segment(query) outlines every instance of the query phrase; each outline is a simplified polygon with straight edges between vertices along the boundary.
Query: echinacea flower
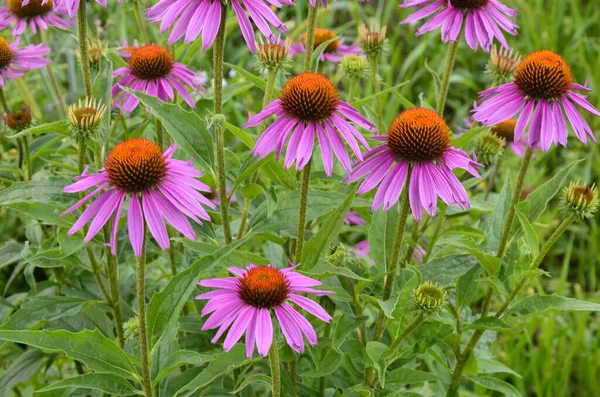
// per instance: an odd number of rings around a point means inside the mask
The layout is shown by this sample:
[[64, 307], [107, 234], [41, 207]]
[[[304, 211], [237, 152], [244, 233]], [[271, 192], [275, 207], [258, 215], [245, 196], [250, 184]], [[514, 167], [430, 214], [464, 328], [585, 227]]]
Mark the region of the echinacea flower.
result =
[[518, 27], [513, 20], [516, 15], [516, 10], [510, 8], [496, 0], [407, 0], [399, 7], [404, 8], [416, 7], [420, 9], [400, 23], [404, 24], [413, 22], [434, 16], [417, 31], [417, 36], [441, 27], [442, 42], [457, 42], [464, 23], [466, 43], [475, 51], [480, 47], [488, 53], [495, 37], [503, 47], [508, 49], [509, 46], [501, 30], [516, 36]]
[[268, 117], [275, 115], [279, 118], [268, 127], [256, 143], [253, 154], [262, 158], [275, 150], [278, 159], [289, 136], [285, 158], [284, 167], [289, 169], [296, 161], [296, 169], [301, 170], [311, 160], [316, 136], [321, 150], [325, 171], [328, 176], [332, 175], [334, 153], [346, 171], [351, 171], [351, 164], [344, 141], [348, 144], [357, 158], [363, 159], [357, 141], [368, 149], [368, 144], [364, 138], [346, 119], [351, 121], [368, 130], [374, 132], [374, 125], [363, 117], [349, 104], [340, 99], [337, 89], [327, 77], [317, 73], [305, 72], [290, 79], [282, 89], [280, 98], [271, 103], [255, 116], [249, 119], [244, 128], [257, 126]]
[[[74, 18], [78, 11], [81, 1], [82, 0], [54, 0], [55, 4], [58, 6], [65, 6], [70, 17]], [[94, 0], [103, 7], [106, 8], [107, 4], [107, 0]], [[24, 0], [22, 5], [26, 5], [32, 0]], [[43, 4], [47, 2], [52, 0], [42, 0]], [[122, 0], [116, 0], [121, 4]]]
[[228, 331], [222, 348], [228, 352], [241, 338], [245, 332], [246, 357], [252, 357], [255, 344], [259, 355], [266, 356], [273, 341], [274, 330], [272, 316], [274, 314], [286, 341], [293, 350], [299, 353], [304, 353], [304, 337], [312, 345], [317, 345], [317, 336], [310, 322], [291, 305], [296, 305], [323, 321], [328, 322], [333, 318], [315, 302], [299, 294], [305, 293], [317, 295], [332, 294], [330, 291], [312, 289], [322, 283], [296, 272], [294, 266], [279, 270], [272, 265], [258, 266], [250, 264], [245, 270], [237, 268], [228, 269], [235, 277], [209, 279], [200, 281], [198, 285], [218, 289], [196, 296], [196, 299], [209, 300], [201, 312], [201, 317], [211, 313], [201, 330], [219, 328], [211, 342], [216, 343], [223, 334]]
[[32, 118], [32, 114], [29, 106], [25, 106], [25, 107], [19, 110], [11, 111], [5, 114], [2, 114], [2, 119], [9, 128], [14, 131], [21, 131], [31, 127], [33, 122]]
[[197, 180], [202, 174], [193, 168], [192, 161], [172, 159], [177, 146], [172, 146], [163, 152], [159, 146], [148, 140], [141, 138], [132, 138], [116, 145], [106, 159], [105, 166], [96, 174], [88, 174], [87, 167], [82, 175], [76, 178], [77, 182], [64, 188], [65, 193], [83, 192], [91, 188], [95, 189], [61, 215], [69, 214], [100, 194], [92, 204], [87, 207], [69, 231], [67, 235], [72, 235], [92, 221], [83, 242], [90, 242], [114, 214], [110, 244], [112, 254], [116, 255], [116, 240], [119, 222], [124, 204], [128, 201], [128, 234], [135, 255], [139, 257], [142, 251], [145, 225], [163, 251], [170, 247], [170, 241], [165, 224], [165, 220], [186, 237], [195, 241], [196, 235], [186, 216], [199, 224], [210, 218], [202, 204], [214, 209], [215, 205], [198, 192], [210, 191], [209, 187]]
[[175, 90], [191, 108], [195, 108], [195, 103], [190, 93], [186, 90], [186, 86], [197, 91], [200, 87], [200, 81], [195, 73], [181, 63], [176, 62], [173, 55], [164, 47], [154, 44], [149, 44], [141, 47], [134, 51], [128, 62], [128, 66], [120, 68], [114, 71], [113, 76], [122, 78], [113, 86], [112, 93], [114, 100], [113, 109], [117, 107], [127, 114], [131, 112], [139, 105], [139, 100], [134, 96], [122, 90], [122, 86], [154, 96], [165, 102], [174, 99]]
[[571, 69], [561, 56], [549, 51], [544, 50], [532, 53], [521, 62], [514, 74], [514, 81], [480, 92], [480, 101], [473, 111], [473, 120], [488, 126], [492, 126], [518, 115], [513, 138], [518, 141], [528, 129], [528, 142], [531, 149], [539, 148], [547, 152], [551, 145], [558, 143], [566, 147], [568, 132], [567, 119], [577, 137], [582, 143], [587, 144], [587, 137], [596, 142], [593, 132], [585, 119], [578, 111], [575, 105], [596, 116], [600, 116], [600, 112], [584, 96], [573, 91], [590, 91], [587, 87], [574, 83]]
[[[215, 39], [221, 24], [223, 8], [221, 0], [162, 0], [147, 10], [146, 14], [149, 20], [156, 24], [160, 23], [160, 32], [164, 32], [173, 26], [167, 43], [171, 44], [185, 36], [184, 42], [188, 43], [198, 38], [202, 33], [202, 46], [204, 51], [211, 46]], [[287, 28], [278, 18], [270, 6], [280, 8], [284, 5], [294, 5], [293, 1], [289, 0], [231, 0], [230, 4], [239, 22], [242, 35], [251, 52], [256, 53], [255, 35], [251, 20], [255, 25], [271, 41], [276, 37], [272, 34], [270, 25], [283, 33], [287, 33]]]
[[2, 37], [0, 37], [0, 87], [5, 87], [5, 78], [12, 79], [16, 79], [24, 76], [25, 73], [33, 69], [39, 69], [48, 65], [51, 61], [44, 57], [49, 54], [50, 50], [46, 44], [19, 46], [19, 38], [10, 44]]
[[[405, 110], [393, 121], [388, 130], [387, 136], [375, 137], [376, 140], [385, 141], [385, 144], [371, 150], [365, 154], [365, 159], [348, 176], [344, 182], [351, 183], [367, 176], [357, 191], [358, 194], [363, 194], [379, 186], [372, 205], [373, 211], [381, 207], [386, 211], [397, 202], [403, 189], [407, 185], [410, 205], [414, 218], [419, 222], [423, 208], [433, 217], [436, 212], [438, 195], [447, 205], [453, 204], [466, 211], [471, 206], [465, 188], [451, 170], [458, 168], [464, 169], [475, 177], [481, 178], [477, 171], [481, 165], [471, 159], [464, 151], [455, 148], [451, 145], [449, 128], [441, 116], [432, 110], [421, 108]], [[405, 183], [408, 176], [411, 178]]]
[[13, 37], [23, 35], [28, 25], [34, 34], [42, 30], [47, 30], [49, 26], [62, 29], [66, 29], [75, 23], [74, 21], [61, 18], [67, 12], [65, 8], [58, 6], [53, 8], [53, 0], [30, 0], [27, 5], [22, 5], [22, 0], [7, 0], [7, 7], [0, 7], [0, 29], [4, 29], [14, 23], [12, 33]]
[[368, 223], [355, 211], [348, 211], [344, 220], [345, 225], [355, 225], [360, 226], [365, 225]]
[[[315, 29], [315, 40], [313, 50], [317, 48], [322, 44], [330, 40], [333, 40], [324, 50], [320, 58], [321, 61], [340, 62], [347, 55], [356, 55], [360, 53], [360, 48], [356, 45], [346, 45], [343, 40], [336, 35], [333, 31], [325, 29]], [[291, 54], [295, 55], [299, 53], [306, 53], [306, 34], [303, 34], [301, 38], [302, 42], [291, 46]]]

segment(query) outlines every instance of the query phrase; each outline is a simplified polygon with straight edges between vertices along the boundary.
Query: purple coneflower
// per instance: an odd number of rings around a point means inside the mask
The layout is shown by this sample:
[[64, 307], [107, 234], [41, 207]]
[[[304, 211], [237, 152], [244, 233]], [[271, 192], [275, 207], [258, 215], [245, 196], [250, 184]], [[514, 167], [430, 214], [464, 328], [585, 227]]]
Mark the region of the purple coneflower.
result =
[[277, 115], [278, 119], [270, 125], [256, 143], [253, 153], [262, 158], [275, 151], [279, 158], [289, 136], [284, 165], [288, 169], [296, 161], [296, 170], [301, 170], [311, 160], [316, 136], [321, 150], [325, 171], [328, 176], [332, 175], [334, 153], [346, 171], [351, 171], [351, 164], [344, 141], [348, 144], [357, 158], [362, 160], [362, 155], [356, 140], [368, 149], [368, 144], [364, 138], [346, 119], [351, 121], [370, 131], [374, 132], [374, 126], [349, 104], [340, 100], [338, 92], [332, 82], [326, 77], [317, 73], [305, 72], [290, 79], [282, 89], [280, 98], [271, 103], [255, 116], [250, 118], [244, 127], [255, 127], [272, 115]]
[[563, 58], [552, 52], [544, 50], [532, 53], [523, 60], [515, 72], [513, 82], [489, 89], [480, 93], [480, 102], [474, 109], [473, 120], [489, 126], [495, 125], [518, 114], [514, 135], [515, 140], [520, 140], [528, 126], [528, 141], [531, 148], [540, 148], [546, 152], [553, 143], [559, 143], [564, 147], [567, 143], [568, 128], [565, 114], [578, 139], [586, 145], [588, 136], [594, 142], [596, 141], [593, 132], [585, 119], [578, 111], [575, 105], [596, 116], [600, 116], [600, 112], [586, 100], [586, 96], [574, 92], [574, 90], [590, 91], [587, 87], [574, 83], [571, 70]]
[[[211, 46], [217, 35], [221, 21], [222, 5], [220, 0], [162, 0], [147, 10], [146, 14], [149, 20], [156, 24], [161, 23], [159, 31], [163, 32], [173, 26], [168, 42], [170, 45], [185, 36], [184, 43], [194, 41], [201, 33], [203, 50]], [[285, 34], [287, 29], [269, 6], [280, 8], [284, 5], [294, 5], [293, 1], [289, 0], [231, 0], [231, 6], [239, 22], [243, 38], [252, 52], [256, 52], [255, 35], [251, 20], [265, 36], [271, 40], [276, 40], [271, 31], [270, 25]]]
[[355, 225], [360, 226], [365, 225], [368, 223], [355, 211], [348, 211], [344, 220], [345, 225]]
[[39, 69], [48, 65], [51, 61], [44, 57], [49, 54], [50, 50], [46, 44], [19, 46], [19, 41], [18, 37], [14, 42], [10, 44], [2, 37], [0, 37], [0, 87], [5, 87], [5, 78], [12, 79], [16, 79], [21, 77], [27, 72], [33, 69]]
[[209, 301], [201, 311], [202, 316], [212, 313], [203, 326], [202, 330], [219, 328], [211, 342], [215, 343], [229, 329], [223, 348], [227, 352], [238, 342], [245, 332], [246, 356], [252, 357], [255, 344], [259, 355], [266, 356], [273, 341], [273, 331], [272, 313], [274, 313], [287, 343], [295, 352], [304, 353], [304, 336], [312, 346], [317, 344], [317, 336], [312, 325], [290, 304], [294, 304], [325, 322], [331, 321], [331, 316], [315, 302], [298, 293], [307, 293], [317, 295], [333, 294], [329, 292], [311, 288], [322, 284], [319, 281], [297, 273], [294, 266], [280, 270], [272, 266], [256, 266], [251, 264], [244, 270], [237, 268], [227, 269], [237, 277], [209, 279], [200, 281], [199, 285], [218, 289], [196, 296], [196, 299], [205, 299]]
[[[57, 6], [62, 6], [64, 5], [70, 17], [75, 17], [80, 6], [81, 0], [54, 0]], [[103, 7], [106, 8], [107, 4], [107, 0], [94, 0]], [[22, 5], [27, 5], [31, 0], [24, 0]], [[44, 4], [51, 0], [42, 0], [42, 4]], [[122, 0], [116, 0], [121, 4]]]
[[[325, 29], [315, 29], [315, 41], [313, 50], [317, 48], [322, 44], [330, 40], [335, 39], [324, 50], [320, 58], [321, 61], [340, 62], [347, 55], [356, 55], [360, 53], [360, 49], [358, 45], [346, 45], [333, 31]], [[294, 44], [291, 47], [291, 54], [296, 55], [299, 53], [306, 53], [306, 33], [301, 37], [302, 43]]]
[[124, 203], [128, 200], [128, 234], [135, 255], [139, 257], [142, 251], [145, 223], [160, 247], [165, 250], [171, 246], [164, 219], [186, 237], [195, 241], [196, 235], [186, 216], [199, 224], [211, 219], [202, 205], [215, 209], [214, 204], [198, 192], [210, 191], [209, 187], [195, 179], [201, 176], [200, 172], [194, 169], [192, 162], [172, 159], [177, 146], [172, 146], [164, 152], [159, 146], [145, 139], [133, 138], [120, 143], [114, 148], [106, 159], [105, 166], [96, 174], [88, 174], [86, 169], [82, 175], [76, 178], [77, 182], [66, 187], [64, 191], [68, 193], [83, 192], [93, 187], [95, 189], [61, 215], [66, 215], [76, 210], [102, 192], [100, 196], [85, 210], [67, 234], [73, 235], [91, 221], [89, 229], [84, 239], [86, 243], [92, 240], [114, 213], [110, 245], [113, 256], [116, 252], [116, 240], [120, 216]]
[[465, 25], [465, 37], [467, 43], [475, 52], [479, 45], [488, 53], [495, 37], [504, 48], [509, 48], [501, 29], [512, 35], [517, 35], [518, 26], [512, 21], [516, 15], [516, 10], [510, 8], [496, 0], [407, 0], [399, 7], [406, 8], [418, 7], [420, 9], [400, 23], [404, 24], [414, 22], [435, 15], [417, 31], [417, 36], [441, 27], [442, 41], [446, 42], [450, 41], [454, 42], [458, 40], [463, 24]]
[[112, 93], [114, 100], [113, 109], [118, 107], [127, 114], [131, 112], [139, 105], [139, 100], [134, 96], [121, 90], [123, 86], [154, 96], [165, 102], [174, 99], [174, 90], [178, 93], [190, 107], [195, 108], [195, 102], [185, 86], [197, 91], [200, 87], [200, 81], [195, 73], [185, 66], [177, 62], [169, 51], [160, 45], [150, 44], [141, 47], [134, 51], [129, 60], [129, 65], [115, 70], [113, 76], [122, 78], [113, 86]]
[[67, 13], [66, 8], [58, 6], [53, 8], [53, 0], [48, 0], [44, 4], [43, 0], [30, 0], [27, 5], [22, 5], [22, 0], [8, 0], [7, 7], [0, 7], [0, 29], [4, 29], [14, 23], [15, 25], [12, 31], [12, 36], [19, 36], [23, 34], [28, 26], [34, 34], [42, 30], [47, 30], [49, 26], [65, 29], [74, 24], [75, 22], [71, 20], [66, 20], [61, 17]]
[[371, 150], [365, 154], [365, 159], [348, 176], [344, 182], [354, 182], [365, 176], [367, 176], [356, 192], [361, 195], [380, 185], [373, 201], [372, 210], [382, 207], [387, 210], [397, 202], [409, 174], [408, 189], [409, 201], [414, 218], [419, 222], [423, 208], [433, 217], [436, 212], [438, 195], [447, 205], [453, 204], [464, 210], [470, 209], [469, 199], [465, 189], [451, 170], [458, 168], [464, 169], [476, 177], [481, 178], [476, 169], [482, 166], [474, 161], [463, 151], [452, 147], [450, 139], [450, 130], [441, 116], [432, 110], [421, 108], [405, 110], [393, 121], [388, 130], [387, 136], [375, 137], [376, 140], [385, 141], [385, 144]]

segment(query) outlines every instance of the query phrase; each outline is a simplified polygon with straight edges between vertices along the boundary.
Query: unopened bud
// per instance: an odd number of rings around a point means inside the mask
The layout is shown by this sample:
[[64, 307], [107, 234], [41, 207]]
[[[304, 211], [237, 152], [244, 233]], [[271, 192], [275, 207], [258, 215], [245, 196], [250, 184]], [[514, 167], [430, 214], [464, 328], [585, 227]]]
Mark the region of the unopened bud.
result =
[[444, 303], [447, 296], [447, 292], [445, 289], [438, 285], [429, 281], [426, 281], [417, 288], [414, 293], [414, 303], [418, 309], [428, 313], [432, 313], [438, 310]]
[[561, 199], [561, 204], [564, 211], [568, 214], [574, 215], [580, 218], [590, 218], [595, 214], [598, 207], [598, 189], [594, 184], [590, 187], [585, 183], [576, 182], [571, 182], [569, 186], [564, 189]]

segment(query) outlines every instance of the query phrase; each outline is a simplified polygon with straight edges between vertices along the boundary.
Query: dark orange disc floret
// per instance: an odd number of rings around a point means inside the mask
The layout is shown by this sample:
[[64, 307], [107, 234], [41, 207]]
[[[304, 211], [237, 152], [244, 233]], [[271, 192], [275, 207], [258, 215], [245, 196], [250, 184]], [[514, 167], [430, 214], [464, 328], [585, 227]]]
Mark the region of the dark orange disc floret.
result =
[[504, 139], [505, 141], [510, 142], [514, 141], [514, 137], [515, 129], [517, 122], [513, 119], [509, 119], [492, 127], [491, 132], [492, 132], [499, 137]]
[[279, 305], [284, 302], [288, 295], [289, 289], [289, 285], [283, 273], [271, 266], [260, 266], [248, 270], [246, 274], [239, 282], [239, 296], [243, 301], [252, 306], [262, 308], [272, 308]]
[[490, 1], [488, 0], [450, 0], [451, 5], [455, 8], [463, 10], [472, 10], [481, 8], [485, 6]]
[[151, 44], [139, 48], [135, 51], [133, 53], [129, 61], [129, 66], [133, 74], [137, 77], [144, 80], [153, 80], [167, 76], [173, 68], [174, 58], [172, 54], [165, 48], [159, 45]]
[[401, 159], [407, 161], [420, 163], [433, 161], [438, 159], [448, 150], [450, 143], [450, 130], [443, 118], [433, 110], [422, 108], [408, 109], [402, 113], [393, 121], [388, 130], [387, 135], [387, 146]]
[[8, 6], [12, 14], [20, 18], [30, 18], [46, 14], [53, 9], [53, 0], [49, 0], [44, 4], [42, 4], [42, 0], [31, 0], [26, 6], [22, 6], [23, 0], [8, 0]]
[[4, 115], [3, 119], [8, 126], [13, 130], [19, 131], [29, 127], [32, 120], [32, 116], [30, 108], [28, 106], [23, 109], [9, 112]]
[[536, 99], [556, 99], [562, 97], [571, 87], [573, 80], [571, 69], [562, 57], [550, 51], [542, 50], [533, 53], [526, 57], [520, 64], [514, 74], [514, 81], [522, 93], [531, 98]]
[[328, 118], [334, 113], [337, 108], [339, 100], [339, 95], [337, 90], [331, 81], [326, 77], [320, 74], [309, 72], [304, 72], [290, 79], [283, 88], [280, 97], [285, 114], [291, 117], [305, 121], [320, 121]]
[[[337, 40], [337, 35], [333, 31], [325, 29], [321, 29], [317, 28], [315, 31], [315, 40], [313, 49], [315, 49], [324, 43], [330, 40], [335, 39], [325, 48], [324, 53], [332, 53], [336, 51], [339, 47], [339, 40]], [[303, 44], [306, 48], [306, 33], [302, 37]]]
[[161, 148], [154, 143], [148, 140], [140, 138], [133, 138], [120, 143], [111, 152], [106, 160], [105, 165], [111, 184], [126, 192], [135, 193], [141, 192], [157, 185], [164, 177], [166, 173], [166, 163]]
[[8, 42], [2, 37], [0, 37], [0, 68], [3, 68], [10, 64], [13, 55]]

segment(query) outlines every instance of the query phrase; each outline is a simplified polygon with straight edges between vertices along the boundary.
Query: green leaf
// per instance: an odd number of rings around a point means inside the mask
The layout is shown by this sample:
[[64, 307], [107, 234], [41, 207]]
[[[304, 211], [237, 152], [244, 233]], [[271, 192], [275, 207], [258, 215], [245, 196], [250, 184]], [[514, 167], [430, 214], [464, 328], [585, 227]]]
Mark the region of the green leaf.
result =
[[37, 331], [22, 331], [0, 330], [0, 340], [4, 340], [27, 345], [50, 351], [61, 351], [71, 359], [81, 361], [92, 370], [99, 372], [107, 372], [130, 379], [135, 379], [139, 378], [136, 367], [129, 356], [112, 341], [101, 334], [96, 328], [94, 331], [87, 330], [75, 333], [62, 330], [54, 331], [43, 330]]
[[0, 269], [7, 266], [19, 261], [22, 257], [21, 253], [24, 247], [23, 245], [15, 242], [8, 242], [4, 246], [0, 248]]
[[235, 126], [234, 125], [230, 123], [226, 123], [226, 128], [231, 132], [237, 136], [248, 148], [253, 149], [254, 149], [255, 144], [254, 140], [247, 132], [240, 128]]
[[[318, 72], [319, 67], [320, 59], [322, 55], [328, 46], [333, 42], [338, 40], [337, 37], [326, 41], [322, 43], [316, 48], [314, 50], [312, 54], [312, 63], [311, 67], [313, 72]], [[308, 48], [306, 51], [308, 52]]]
[[260, 196], [265, 195], [266, 195], [266, 193], [264, 189], [261, 185], [254, 183], [250, 183], [250, 184], [243, 186], [240, 190], [242, 195], [246, 200], [250, 200], [250, 201]]
[[153, 114], [161, 120], [168, 133], [185, 153], [201, 163], [208, 169], [212, 169], [214, 162], [214, 153], [213, 138], [207, 129], [204, 121], [194, 112], [184, 110], [179, 104], [168, 104], [155, 97], [136, 91], [127, 88], [123, 88], [124, 90], [138, 98], [142, 104], [152, 110]]
[[361, 317], [357, 318], [352, 315], [347, 313], [343, 313], [337, 320], [336, 326], [333, 338], [332, 345], [334, 349], [339, 350], [342, 345], [351, 333], [367, 320], [367, 317]]
[[487, 253], [482, 251], [475, 243], [469, 240], [461, 239], [463, 240], [453, 240], [449, 243], [452, 245], [460, 248], [470, 253], [488, 273], [490, 275], [496, 275], [499, 271], [501, 267], [501, 260], [493, 255]]
[[7, 136], [7, 138], [15, 138], [25, 136], [41, 134], [47, 134], [56, 133], [67, 136], [70, 134], [68, 128], [69, 122], [65, 119], [63, 120], [39, 125], [26, 129], [15, 134]]
[[553, 177], [530, 194], [525, 201], [521, 202], [518, 207], [522, 214], [527, 217], [531, 223], [535, 222], [545, 210], [549, 201], [553, 198], [563, 185], [576, 166], [586, 159], [579, 159], [564, 167], [555, 173]]
[[432, 382], [441, 381], [441, 378], [436, 375], [432, 373], [421, 371], [416, 370], [408, 368], [397, 368], [390, 372], [386, 377], [386, 386], [389, 388], [393, 387], [395, 389], [401, 387], [405, 385], [418, 384], [426, 382]]
[[372, 364], [376, 369], [378, 373], [379, 379], [383, 387], [385, 384], [385, 372], [386, 368], [385, 357], [385, 353], [389, 350], [388, 346], [380, 342], [376, 341], [369, 341], [366, 346], [366, 350], [367, 354], [370, 359]]
[[133, 394], [144, 395], [143, 392], [133, 387], [129, 381], [119, 376], [108, 373], [90, 373], [61, 380], [37, 391], [39, 392], [44, 392], [68, 388], [85, 389], [98, 390], [102, 392], [117, 396], [129, 396]]
[[328, 351], [324, 358], [320, 361], [318, 361], [317, 366], [314, 370], [300, 374], [301, 377], [322, 377], [327, 376], [331, 374], [337, 370], [341, 363], [341, 357], [340, 353], [333, 349]]
[[385, 274], [388, 267], [388, 262], [390, 259], [395, 236], [395, 231], [398, 215], [397, 207], [395, 206], [388, 211], [378, 211], [373, 214], [371, 224], [368, 233], [369, 246], [371, 251], [370, 255], [374, 262], [377, 269], [378, 274]]
[[171, 279], [165, 288], [153, 295], [147, 307], [147, 321], [149, 340], [149, 348], [151, 353], [155, 347], [166, 332], [175, 325], [181, 311], [183, 307], [196, 287], [200, 271], [206, 269], [209, 265], [214, 265], [225, 256], [233, 251], [243, 241], [236, 241], [234, 244], [220, 248], [211, 255], [206, 256], [192, 264], [189, 268], [184, 271], [179, 273]]
[[512, 308], [508, 314], [508, 316], [516, 317], [527, 316], [527, 315], [543, 313], [550, 311], [589, 311], [600, 312], [600, 304], [554, 295], [549, 295], [543, 296], [539, 295], [535, 295], [525, 298], [520, 301]]
[[387, 93], [392, 92], [405, 85], [409, 83], [410, 83], [410, 81], [406, 81], [402, 83], [401, 83], [389, 88], [383, 90], [378, 93], [355, 101], [350, 104], [354, 107], [357, 108], [364, 106], [374, 100], [378, 97]]
[[0, 206], [4, 206], [16, 203], [57, 203], [69, 205], [74, 204], [77, 199], [77, 195], [70, 195], [63, 192], [64, 187], [73, 182], [73, 180], [53, 177], [46, 180], [39, 180], [27, 182], [18, 182], [5, 189], [0, 192]]
[[314, 278], [323, 279], [332, 276], [341, 276], [348, 277], [352, 279], [370, 283], [371, 280], [360, 276], [353, 272], [349, 268], [345, 267], [341, 267], [335, 266], [325, 261], [320, 261], [313, 267], [308, 271], [304, 271], [303, 267], [300, 268], [302, 273]]
[[[229, 63], [225, 63], [225, 67], [226, 66], [234, 70], [263, 91], [264, 92], [266, 88], [266, 83], [265, 79], [250, 72], [246, 69]], [[273, 90], [273, 97], [279, 97], [279, 91], [275, 88]]]
[[505, 217], [510, 208], [512, 196], [512, 188], [511, 184], [510, 173], [507, 173], [505, 182], [499, 196], [495, 207], [491, 215], [483, 226], [487, 240], [486, 239], [485, 250], [489, 252], [495, 252], [498, 250], [501, 237], [505, 222]]
[[419, 271], [421, 272], [423, 281], [427, 281], [427, 280], [438, 283], [442, 286], [447, 286], [451, 284], [455, 278], [459, 277], [466, 273], [477, 265], [477, 261], [470, 255], [464, 255], [450, 255], [443, 257], [434, 259], [419, 267]]
[[156, 377], [154, 377], [152, 381], [154, 385], [170, 374], [174, 370], [181, 367], [183, 365], [189, 364], [195, 366], [200, 366], [210, 361], [214, 358], [214, 355], [208, 355], [189, 350], [176, 350], [161, 367], [159, 372]]
[[66, 206], [50, 203], [13, 203], [6, 206], [22, 214], [50, 225], [54, 225], [62, 227], [69, 228], [73, 225], [75, 219], [72, 214], [62, 217], [59, 215], [66, 210]]
[[198, 390], [205, 387], [210, 384], [216, 379], [228, 373], [234, 368], [247, 364], [252, 361], [246, 358], [245, 347], [239, 344], [230, 351], [226, 353], [217, 354], [213, 360], [209, 363], [207, 367], [203, 370], [187, 384], [180, 389], [175, 393], [174, 397], [181, 396], [185, 397], [196, 396]]
[[470, 141], [482, 132], [490, 129], [490, 127], [478, 127], [472, 128], [465, 133], [456, 138], [452, 140], [452, 145], [456, 148], [462, 148], [466, 146]]
[[47, 268], [56, 268], [65, 266], [63, 259], [75, 253], [80, 252], [84, 245], [83, 240], [62, 234], [58, 236], [58, 241], [59, 247], [52, 247], [46, 250], [43, 250], [28, 258], [26, 262], [38, 267]]
[[397, 351], [399, 352], [398, 356], [407, 359], [424, 353], [432, 347], [434, 346], [453, 332], [453, 326], [431, 321], [432, 322], [427, 321], [422, 324], [415, 330], [408, 335], [400, 344]]
[[63, 317], [76, 315], [80, 310], [82, 306], [89, 302], [84, 299], [76, 297], [58, 296], [38, 296], [30, 299], [24, 303], [22, 307], [13, 314], [0, 328], [3, 330], [22, 330], [37, 326], [43, 322], [53, 321]]
[[468, 379], [474, 383], [479, 385], [487, 389], [493, 390], [502, 393], [506, 396], [511, 397], [521, 397], [521, 395], [517, 389], [513, 386], [508, 383], [498, 379], [492, 377], [486, 376], [466, 376], [466, 379]]
[[516, 214], [523, 230], [525, 239], [526, 246], [530, 253], [535, 257], [539, 254], [539, 243], [538, 239], [537, 234], [533, 226], [524, 214], [517, 208]]
[[9, 395], [8, 391], [20, 383], [31, 379], [33, 376], [39, 369], [44, 359], [44, 355], [40, 350], [34, 349], [24, 351], [9, 367], [5, 369], [0, 380], [0, 396]]
[[512, 329], [513, 327], [496, 317], [481, 317], [476, 320], [465, 328], [465, 330], [472, 329], [488, 330], [497, 331], [507, 331]]
[[505, 373], [513, 375], [519, 378], [522, 378], [522, 376], [510, 368], [503, 364], [497, 361], [490, 359], [480, 358], [478, 359], [479, 369], [479, 373], [485, 374], [486, 373]]
[[344, 201], [335, 209], [328, 216], [319, 230], [304, 246], [302, 256], [302, 270], [308, 271], [315, 266], [317, 262], [324, 252], [338, 235], [339, 231], [344, 223], [344, 219], [352, 204], [358, 185], [354, 185]]
[[[238, 393], [247, 387], [253, 384], [262, 384], [267, 386], [270, 388], [272, 384], [271, 377], [266, 375], [254, 374], [244, 379], [244, 381], [231, 393]], [[305, 374], [302, 375], [305, 376]]]
[[475, 266], [464, 274], [458, 278], [456, 285], [456, 301], [457, 307], [459, 311], [469, 306], [469, 305], [475, 297], [477, 293], [477, 280], [479, 276], [481, 268]]

